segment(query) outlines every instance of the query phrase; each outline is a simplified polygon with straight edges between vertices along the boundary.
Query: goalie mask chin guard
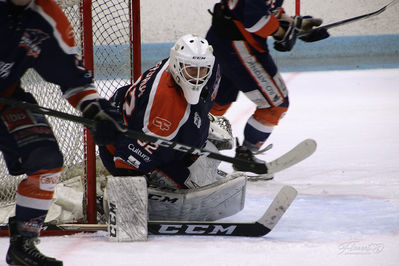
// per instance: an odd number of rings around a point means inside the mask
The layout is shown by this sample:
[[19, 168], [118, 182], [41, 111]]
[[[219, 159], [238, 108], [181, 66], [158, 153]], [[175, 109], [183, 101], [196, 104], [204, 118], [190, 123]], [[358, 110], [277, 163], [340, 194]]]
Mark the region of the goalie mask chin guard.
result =
[[198, 103], [203, 88], [211, 76], [212, 70], [215, 60], [212, 48], [204, 38], [191, 34], [182, 36], [171, 49], [170, 54], [170, 71], [175, 81], [181, 88], [188, 103], [193, 105]]

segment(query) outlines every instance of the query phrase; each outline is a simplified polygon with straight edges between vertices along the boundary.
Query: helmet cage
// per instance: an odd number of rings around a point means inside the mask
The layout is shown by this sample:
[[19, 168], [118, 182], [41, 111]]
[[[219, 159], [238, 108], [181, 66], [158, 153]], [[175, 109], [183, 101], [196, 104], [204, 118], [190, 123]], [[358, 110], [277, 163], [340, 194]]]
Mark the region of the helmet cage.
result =
[[211, 76], [215, 58], [212, 53], [212, 48], [205, 39], [197, 36], [190, 35], [186, 35], [179, 40], [171, 50], [170, 59], [170, 71], [175, 81], [182, 89], [185, 97], [188, 103], [193, 104], [198, 103], [202, 88], [204, 87]]
[[211, 74], [212, 65], [208, 64], [203, 66], [194, 65], [190, 64], [193, 62], [188, 62], [183, 59], [178, 61], [179, 66], [177, 68], [179, 75], [183, 77], [183, 82], [189, 83], [186, 85], [190, 86], [191, 85], [193, 90], [201, 90], [208, 80], [210, 78]]

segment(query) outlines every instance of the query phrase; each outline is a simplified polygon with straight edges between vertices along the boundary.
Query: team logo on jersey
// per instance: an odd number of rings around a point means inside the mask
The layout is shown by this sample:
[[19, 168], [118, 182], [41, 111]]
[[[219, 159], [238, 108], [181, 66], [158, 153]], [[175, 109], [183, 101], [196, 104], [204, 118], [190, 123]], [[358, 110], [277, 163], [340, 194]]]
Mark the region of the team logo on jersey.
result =
[[5, 78], [9, 76], [11, 71], [11, 69], [15, 63], [8, 63], [1, 61], [0, 62], [0, 78]]
[[37, 58], [41, 52], [41, 50], [40, 46], [43, 41], [47, 39], [49, 39], [49, 35], [46, 33], [38, 29], [31, 29], [27, 28], [22, 37], [18, 46], [26, 49], [26, 55], [28, 56], [32, 56], [35, 58]]
[[31, 117], [27, 111], [23, 109], [15, 108], [11, 108], [13, 109], [8, 109], [3, 112], [1, 116], [7, 127], [10, 132], [15, 130], [19, 128], [26, 127], [29, 125], [31, 125], [35, 124], [33, 117]]
[[166, 119], [162, 118], [157, 116], [153, 119], [152, 124], [157, 127], [160, 128], [161, 131], [166, 131], [170, 129], [171, 127], [172, 123]]
[[195, 111], [194, 118], [194, 124], [198, 127], [196, 128], [200, 128], [201, 127], [201, 123], [202, 123], [201, 119], [198, 113], [196, 112]]

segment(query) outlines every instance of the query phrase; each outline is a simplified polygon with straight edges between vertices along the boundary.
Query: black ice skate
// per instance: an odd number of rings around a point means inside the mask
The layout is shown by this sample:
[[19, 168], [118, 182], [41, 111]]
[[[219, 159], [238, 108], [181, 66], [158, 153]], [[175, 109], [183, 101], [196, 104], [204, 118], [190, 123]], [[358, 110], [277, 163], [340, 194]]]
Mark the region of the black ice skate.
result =
[[[263, 153], [268, 150], [272, 148], [272, 144], [269, 145], [265, 148], [257, 152], [252, 152], [247, 146], [243, 145], [239, 145], [239, 142], [237, 138], [236, 140], [236, 153], [235, 158], [251, 162], [260, 163], [266, 163], [266, 162], [255, 157], [255, 155]], [[270, 180], [274, 178], [275, 177], [271, 174], [265, 174], [257, 175], [259, 174], [256, 174], [252, 175], [248, 175], [248, 180], [251, 181], [266, 180]], [[239, 165], [233, 164], [232, 166], [235, 171], [245, 171], [245, 169], [242, 169]]]
[[10, 245], [6, 257], [6, 262], [10, 265], [18, 265], [41, 266], [62, 266], [64, 262], [59, 261], [54, 258], [51, 258], [44, 255], [37, 249], [35, 245], [38, 241], [37, 237], [26, 237], [22, 235], [18, 231], [17, 221], [16, 221], [15, 217], [9, 217], [9, 223]]

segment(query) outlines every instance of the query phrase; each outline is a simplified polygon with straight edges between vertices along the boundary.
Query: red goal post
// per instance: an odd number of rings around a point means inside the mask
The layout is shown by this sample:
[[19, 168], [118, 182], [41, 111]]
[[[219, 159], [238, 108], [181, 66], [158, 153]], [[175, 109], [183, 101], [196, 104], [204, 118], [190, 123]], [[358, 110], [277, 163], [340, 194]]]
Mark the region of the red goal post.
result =
[[[86, 67], [93, 71], [96, 86], [100, 94], [104, 97], [109, 98], [117, 88], [131, 83], [140, 76], [141, 72], [140, 0], [57, 0], [57, 2], [71, 22], [75, 36], [77, 47], [80, 51]], [[96, 148], [89, 132], [79, 125], [52, 117], [48, 117], [61, 149], [64, 155], [64, 168], [61, 183], [80, 175], [84, 188], [82, 202], [83, 218], [75, 222], [92, 223], [97, 223], [96, 198]], [[29, 70], [22, 79], [22, 87], [34, 94], [40, 105], [72, 114], [79, 114], [67, 102], [63, 97], [58, 87], [41, 79], [33, 70]], [[1, 216], [3, 211], [14, 209], [16, 189], [20, 181], [25, 178], [25, 174], [17, 177], [9, 175], [1, 153], [0, 154], [0, 224], [4, 224], [7, 218]], [[7, 231], [0, 229], [0, 235], [8, 235]], [[62, 230], [50, 234], [65, 234]]]
[[295, 15], [300, 15], [300, 1], [302, 0], [295, 0]]
[[[129, 1], [119, 1], [125, 3], [129, 11], [128, 14], [128, 22], [129, 27], [123, 28], [129, 37], [127, 40], [129, 45], [130, 69], [130, 74], [129, 79], [131, 84], [141, 75], [141, 45], [140, 22], [140, 0], [131, 0]], [[92, 224], [97, 222], [96, 217], [96, 156], [95, 145], [89, 131], [85, 128], [85, 147], [87, 156], [85, 162], [85, 173], [87, 189], [87, 222]], [[94, 67], [94, 54], [93, 35], [93, 28], [96, 30], [105, 25], [97, 25], [95, 18], [93, 20], [93, 13], [96, 15], [101, 15], [91, 11], [93, 10], [92, 0], [81, 0], [80, 2], [81, 8], [83, 36], [81, 36], [83, 47], [83, 59], [85, 64], [88, 69], [93, 71], [95, 79], [96, 77], [96, 73]], [[111, 96], [109, 94], [110, 90], [107, 89], [106, 96]], [[110, 3], [118, 3], [118, 1], [111, 0]], [[122, 9], [116, 9], [119, 11]]]

